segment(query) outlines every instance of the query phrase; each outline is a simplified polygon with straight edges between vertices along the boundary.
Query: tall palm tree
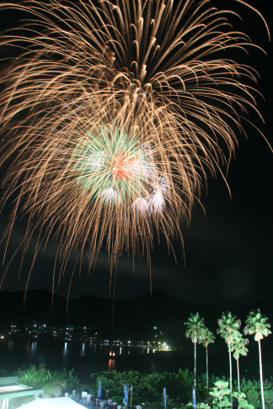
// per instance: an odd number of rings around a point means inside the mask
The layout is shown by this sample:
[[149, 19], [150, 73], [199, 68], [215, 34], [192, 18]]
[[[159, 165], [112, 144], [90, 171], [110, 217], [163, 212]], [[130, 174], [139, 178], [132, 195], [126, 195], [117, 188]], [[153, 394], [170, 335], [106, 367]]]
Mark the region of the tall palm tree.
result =
[[240, 376], [239, 361], [240, 355], [245, 356], [247, 355], [248, 351], [248, 350], [246, 346], [249, 342], [250, 341], [246, 338], [243, 338], [241, 334], [240, 335], [238, 338], [234, 339], [232, 343], [231, 344], [231, 350], [235, 352], [233, 352], [233, 356], [236, 360], [237, 364], [237, 373], [238, 389], [239, 394], [240, 392]]
[[202, 331], [204, 327], [204, 319], [200, 317], [199, 313], [197, 311], [196, 315], [191, 313], [189, 319], [188, 317], [188, 321], [183, 324], [187, 326], [187, 329], [185, 335], [187, 338], [191, 338], [191, 339], [194, 344], [194, 387], [196, 390], [196, 366], [197, 358], [196, 347], [198, 340], [201, 336]]
[[245, 321], [247, 325], [244, 329], [244, 334], [248, 334], [250, 335], [255, 334], [254, 338], [258, 343], [259, 358], [260, 380], [261, 390], [262, 404], [262, 408], [265, 409], [264, 393], [263, 384], [262, 360], [261, 345], [260, 341], [265, 337], [267, 337], [272, 332], [268, 329], [272, 326], [266, 322], [268, 319], [267, 317], [262, 315], [260, 309], [256, 310], [258, 311], [252, 310]]
[[220, 328], [217, 331], [218, 335], [219, 333], [222, 338], [224, 338], [228, 346], [229, 358], [230, 380], [230, 396], [231, 408], [233, 407], [232, 388], [232, 367], [231, 348], [231, 344], [234, 340], [240, 336], [239, 329], [241, 324], [241, 320], [236, 320], [236, 316], [232, 316], [231, 312], [227, 312], [227, 314], [222, 313], [222, 317], [218, 320], [218, 324]]
[[203, 345], [206, 349], [206, 388], [208, 392], [209, 386], [208, 365], [208, 346], [210, 343], [214, 343], [215, 337], [211, 331], [206, 327], [204, 327], [201, 331], [201, 337], [199, 338], [199, 342], [203, 344]]

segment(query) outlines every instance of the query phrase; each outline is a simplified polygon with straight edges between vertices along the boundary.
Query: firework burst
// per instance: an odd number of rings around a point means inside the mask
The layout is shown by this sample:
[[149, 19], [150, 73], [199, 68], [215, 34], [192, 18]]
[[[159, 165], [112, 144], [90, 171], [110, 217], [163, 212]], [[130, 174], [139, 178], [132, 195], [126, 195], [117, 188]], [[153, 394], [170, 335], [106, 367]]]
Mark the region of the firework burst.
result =
[[93, 201], [96, 197], [103, 198], [107, 202], [118, 202], [125, 206], [130, 206], [131, 201], [148, 194], [148, 187], [153, 181], [157, 169], [148, 151], [147, 147], [143, 146], [138, 146], [138, 139], [134, 136], [129, 137], [125, 132], [124, 134], [118, 129], [106, 129], [102, 127], [92, 134], [87, 131], [87, 137], [83, 140], [78, 142], [78, 145], [72, 148], [73, 161], [74, 163], [76, 179], [77, 183], [81, 185], [84, 191], [89, 191]]
[[[254, 97], [255, 90], [249, 84], [256, 81], [257, 72], [250, 67], [224, 57], [223, 50], [233, 49], [244, 50], [251, 44], [247, 35], [233, 30], [227, 21], [231, 11], [220, 11], [210, 6], [208, 0], [141, 0], [129, 2], [125, 0], [72, 2], [52, 0], [46, 3], [31, 1], [0, 6], [19, 10], [29, 18], [24, 24], [24, 34], [11, 31], [2, 36], [1, 43], [7, 45], [22, 45], [22, 53], [2, 74], [3, 91], [0, 96], [0, 113], [3, 135], [0, 154], [1, 163], [6, 169], [5, 190], [1, 200], [2, 206], [12, 197], [16, 198], [7, 235], [7, 243], [15, 220], [20, 213], [28, 218], [23, 246], [26, 251], [34, 231], [38, 231], [38, 241], [34, 261], [39, 247], [53, 237], [58, 243], [57, 257], [62, 257], [61, 276], [64, 272], [71, 250], [80, 249], [80, 260], [85, 248], [88, 252], [91, 267], [103, 246], [109, 252], [112, 267], [123, 252], [140, 256], [146, 254], [149, 261], [155, 235], [163, 234], [170, 250], [172, 239], [178, 236], [182, 240], [180, 225], [182, 220], [190, 221], [192, 205], [198, 200], [209, 175], [214, 176], [228, 166], [237, 144], [236, 132], [244, 133], [241, 118], [247, 119], [248, 109], [259, 114]], [[244, 1], [236, 0], [249, 7]]]

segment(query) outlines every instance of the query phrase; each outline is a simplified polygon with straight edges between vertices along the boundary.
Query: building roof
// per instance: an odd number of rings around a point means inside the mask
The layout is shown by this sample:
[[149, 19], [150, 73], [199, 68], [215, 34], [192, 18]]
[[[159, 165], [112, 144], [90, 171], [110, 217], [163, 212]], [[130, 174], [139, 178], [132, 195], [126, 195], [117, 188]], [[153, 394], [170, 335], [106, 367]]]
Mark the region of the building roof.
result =
[[44, 392], [44, 390], [43, 389], [30, 387], [16, 383], [18, 382], [18, 376], [14, 376], [12, 377], [1, 377], [0, 380], [0, 400], [4, 400], [6, 399], [27, 396], [34, 395], [38, 395]]
[[71, 399], [67, 397], [61, 397], [59, 398], [42, 399], [38, 398], [36, 399], [23, 406], [24, 409], [48, 409], [53, 408], [72, 409], [80, 409], [85, 408], [85, 407], [77, 403]]

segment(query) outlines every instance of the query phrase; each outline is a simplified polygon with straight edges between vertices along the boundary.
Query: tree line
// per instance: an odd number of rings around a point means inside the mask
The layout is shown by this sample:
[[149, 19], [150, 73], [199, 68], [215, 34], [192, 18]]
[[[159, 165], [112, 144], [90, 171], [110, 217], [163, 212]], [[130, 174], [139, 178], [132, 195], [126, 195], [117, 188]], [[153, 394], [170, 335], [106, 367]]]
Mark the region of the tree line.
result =
[[[231, 355], [233, 351], [233, 356], [236, 360], [237, 364], [237, 377], [238, 393], [241, 393], [239, 358], [246, 355], [248, 351], [247, 346], [249, 340], [242, 335], [253, 335], [258, 344], [259, 367], [260, 373], [260, 389], [262, 405], [262, 408], [265, 409], [265, 404], [263, 380], [261, 343], [261, 340], [271, 334], [270, 328], [270, 324], [267, 322], [268, 318], [262, 315], [260, 309], [256, 310], [252, 310], [245, 321], [246, 325], [243, 330], [243, 334], [239, 331], [241, 326], [241, 321], [231, 314], [231, 312], [223, 313], [221, 317], [218, 321], [218, 328], [217, 332], [225, 341], [228, 347], [229, 359], [229, 365], [230, 381], [229, 385], [230, 403], [231, 408], [233, 408], [233, 400], [232, 363], [232, 359]], [[205, 326], [204, 319], [200, 316], [199, 312], [190, 315], [189, 320], [184, 323], [187, 327], [185, 335], [187, 338], [191, 338], [194, 345], [194, 378], [193, 387], [196, 388], [197, 382], [197, 343], [203, 344], [206, 349], [206, 386], [208, 390], [209, 381], [208, 360], [208, 345], [214, 342], [215, 338], [214, 334]]]
[[[110, 398], [115, 402], [122, 405], [123, 398], [124, 384], [133, 385], [133, 405], [144, 404], [142, 409], [163, 409], [162, 390], [164, 386], [167, 391], [167, 409], [191, 409], [192, 388], [194, 381], [194, 373], [188, 369], [181, 369], [177, 372], [162, 372], [138, 371], [130, 369], [120, 372], [115, 370], [93, 373], [83, 382], [74, 371], [51, 371], [41, 364], [38, 368], [34, 366], [17, 370], [18, 383], [34, 387], [44, 389], [44, 398], [64, 396], [66, 392], [78, 401], [83, 390], [91, 394], [93, 402], [97, 396], [99, 379], [101, 381], [102, 401]], [[230, 393], [228, 379], [217, 377], [212, 374], [209, 379], [209, 389], [206, 388], [206, 374], [196, 374], [196, 381], [198, 402], [197, 409], [214, 409], [231, 408]], [[260, 381], [247, 379], [243, 377], [241, 381], [241, 393], [233, 392], [234, 401], [234, 408], [257, 409], [262, 407], [260, 392]], [[266, 409], [273, 409], [273, 376], [269, 379], [264, 381], [264, 390]], [[10, 399], [9, 409], [14, 409], [34, 398], [32, 397]], [[233, 390], [238, 388], [237, 380], [233, 379]]]

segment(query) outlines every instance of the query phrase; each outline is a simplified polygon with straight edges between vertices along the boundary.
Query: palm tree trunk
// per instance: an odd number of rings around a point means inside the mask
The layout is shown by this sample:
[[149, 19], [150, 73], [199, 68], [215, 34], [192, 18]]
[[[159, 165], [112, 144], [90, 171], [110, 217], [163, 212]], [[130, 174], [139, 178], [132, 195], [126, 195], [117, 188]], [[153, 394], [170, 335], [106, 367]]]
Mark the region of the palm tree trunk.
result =
[[196, 363], [197, 359], [196, 346], [196, 344], [198, 343], [194, 342], [194, 387], [196, 390]]
[[240, 392], [240, 374], [239, 363], [239, 359], [240, 358], [236, 359], [237, 363], [237, 375], [238, 389], [239, 394]]
[[208, 369], [208, 346], [206, 346], [206, 386], [208, 392], [209, 384]]
[[262, 364], [262, 360], [261, 347], [260, 340], [258, 340], [259, 355], [259, 359], [260, 375], [260, 380], [261, 390], [262, 404], [262, 408], [265, 409], [264, 393], [263, 382]]
[[233, 408], [233, 404], [232, 389], [232, 364], [231, 351], [230, 342], [228, 343], [229, 347], [229, 359], [230, 375], [230, 395], [231, 409]]

